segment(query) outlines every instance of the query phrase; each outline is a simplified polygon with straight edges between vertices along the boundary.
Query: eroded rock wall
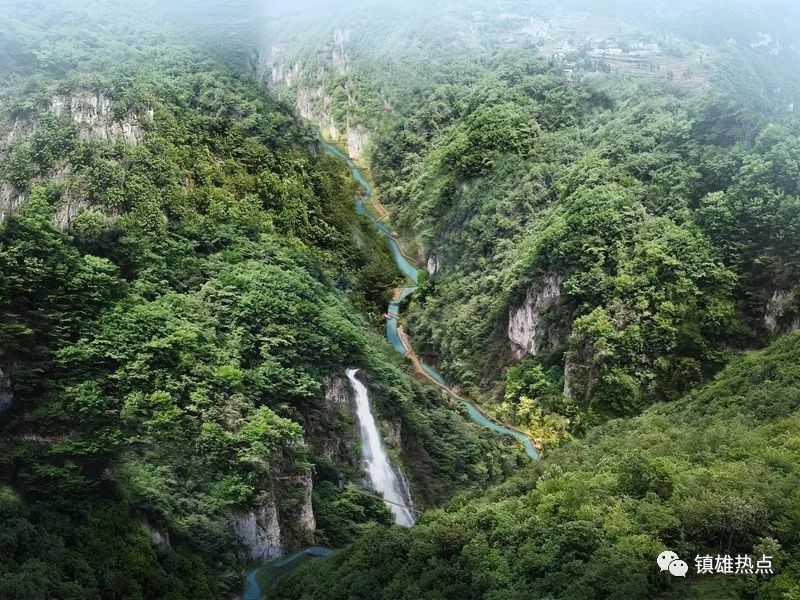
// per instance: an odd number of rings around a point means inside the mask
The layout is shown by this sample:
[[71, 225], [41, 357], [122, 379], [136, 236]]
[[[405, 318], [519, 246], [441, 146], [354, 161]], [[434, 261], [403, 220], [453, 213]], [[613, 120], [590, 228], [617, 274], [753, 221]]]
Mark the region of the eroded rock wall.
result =
[[776, 289], [766, 304], [764, 318], [764, 326], [771, 334], [775, 335], [800, 329], [800, 315], [797, 310], [797, 300], [793, 291]]
[[[123, 116], [116, 115], [111, 98], [99, 91], [79, 90], [69, 94], [55, 95], [41, 105], [38, 113], [13, 118], [10, 122], [0, 124], [0, 158], [4, 157], [14, 145], [31, 137], [36, 132], [40, 119], [49, 114], [59, 117], [69, 116], [75, 125], [76, 137], [80, 140], [104, 141], [111, 143], [119, 142], [131, 145], [137, 145], [143, 143], [147, 125], [154, 117], [153, 109], [141, 114], [129, 113]], [[54, 216], [54, 223], [61, 229], [69, 228], [79, 213], [92, 207], [85, 196], [76, 190], [68, 190], [57, 206]], [[19, 189], [10, 182], [0, 180], [0, 222], [26, 202], [30, 194], [29, 189]], [[49, 173], [35, 179], [33, 184], [49, 181], [64, 182], [72, 173], [71, 165], [63, 161]]]
[[16, 211], [29, 197], [29, 192], [19, 190], [9, 182], [4, 181], [0, 181], [0, 223], [2, 223], [8, 215]]
[[116, 142], [122, 142], [133, 145], [137, 145], [143, 142], [145, 132], [143, 120], [153, 118], [153, 112], [149, 111], [146, 116], [131, 113], [119, 119], [115, 114], [111, 98], [100, 92], [90, 91], [82, 91], [64, 96], [55, 96], [51, 99], [49, 112], [59, 116], [68, 111], [78, 129], [78, 138], [82, 140], [94, 140]]
[[521, 360], [526, 355], [535, 355], [544, 349], [550, 349], [564, 342], [566, 334], [563, 324], [556, 322], [549, 318], [551, 313], [557, 308], [561, 300], [562, 277], [555, 273], [547, 273], [542, 278], [539, 284], [529, 289], [522, 304], [515, 308], [510, 309], [508, 320], [507, 335], [512, 347], [512, 354], [516, 360]]
[[324, 138], [346, 148], [349, 155], [356, 160], [363, 160], [366, 156], [370, 141], [369, 133], [362, 123], [356, 122], [346, 111], [354, 101], [346, 90], [344, 105], [335, 107], [347, 116], [334, 119], [334, 99], [326, 90], [326, 83], [332, 74], [342, 75], [348, 72], [350, 61], [348, 46], [352, 32], [348, 29], [336, 29], [333, 33], [330, 63], [311, 72], [299, 61], [292, 58], [286, 46], [274, 45], [253, 59], [255, 63], [253, 68], [257, 76], [280, 94], [290, 90], [286, 98], [295, 97], [297, 111], [304, 118], [317, 126]]
[[433, 276], [437, 274], [441, 268], [441, 257], [436, 249], [432, 249], [429, 253], [427, 258], [426, 265], [426, 269], [429, 275]]
[[249, 550], [250, 556], [253, 560], [263, 560], [280, 556], [284, 553], [285, 547], [278, 515], [276, 500], [272, 490], [268, 490], [260, 496], [251, 510], [246, 513], [232, 518], [232, 527], [237, 535]]
[[293, 476], [279, 476], [267, 489], [263, 490], [248, 512], [231, 516], [231, 526], [236, 534], [249, 551], [249, 555], [253, 560], [260, 561], [280, 556], [292, 549], [313, 543], [316, 521], [313, 510], [312, 497], [313, 486], [311, 472], [307, 471], [301, 474]]
[[306, 424], [309, 445], [314, 455], [322, 458], [331, 464], [344, 468], [357, 466], [357, 462], [353, 449], [357, 441], [357, 436], [351, 402], [351, 392], [348, 382], [342, 374], [332, 373], [323, 380], [323, 400], [318, 410], [314, 411]]

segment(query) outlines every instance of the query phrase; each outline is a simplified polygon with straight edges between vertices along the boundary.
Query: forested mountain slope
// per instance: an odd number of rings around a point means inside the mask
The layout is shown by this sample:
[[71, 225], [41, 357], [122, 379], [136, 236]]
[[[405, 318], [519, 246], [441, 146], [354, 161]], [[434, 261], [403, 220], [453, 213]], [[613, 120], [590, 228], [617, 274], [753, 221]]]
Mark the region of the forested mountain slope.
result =
[[[516, 477], [486, 494], [460, 498], [443, 509], [432, 512], [412, 530], [375, 531], [335, 557], [309, 566], [282, 586], [280, 597], [309, 599], [366, 598], [407, 599], [433, 598], [554, 599], [599, 598], [734, 598], [789, 599], [800, 593], [800, 512], [800, 436], [800, 332], [794, 332], [763, 350], [735, 360], [710, 384], [673, 403], [649, 409], [635, 419], [610, 421], [585, 437], [552, 450], [530, 476]], [[696, 576], [686, 580], [660, 571], [654, 558], [668, 547], [694, 567], [695, 555], [744, 554], [774, 556], [774, 576]]]
[[[791, 37], [770, 14], [751, 22], [735, 3], [719, 31], [741, 31], [731, 42], [701, 30], [674, 35], [693, 19], [681, 1], [653, 20], [610, 10], [612, 3], [448, 2], [437, 3], [194, 1], [33, 0], [4, 6], [0, 45], [0, 598], [225, 598], [239, 593], [246, 568], [317, 542], [342, 549], [292, 579], [277, 593], [288, 598], [794, 598], [800, 595], [797, 405], [800, 398], [800, 127], [793, 111], [800, 89]], [[464, 419], [459, 404], [413, 376], [410, 366], [382, 338], [385, 305], [402, 279], [379, 232], [353, 209], [358, 187], [307, 120], [369, 170], [396, 235], [428, 270], [402, 308], [403, 325], [421, 358], [439, 367], [456, 390], [545, 443], [544, 460], [531, 466], [520, 448]], [[347, 368], [359, 369], [393, 462], [409, 478], [416, 507], [433, 509], [411, 530], [393, 528], [387, 507], [366, 488], [346, 377]], [[776, 576], [668, 578], [653, 560], [667, 546], [691, 562], [696, 554], [765, 554], [774, 557]], [[781, 31], [766, 42], [760, 28]]]
[[[304, 14], [277, 22], [261, 60], [265, 78], [329, 136], [345, 141], [373, 168], [382, 199], [410, 248], [415, 245], [430, 274], [411, 303], [406, 326], [420, 353], [499, 416], [529, 430], [547, 444], [581, 432], [609, 417], [635, 414], [654, 402], [675, 399], [718, 371], [730, 358], [800, 325], [798, 279], [798, 125], [792, 111], [798, 55], [793, 46], [778, 54], [751, 41], [742, 28], [750, 7], [733, 8], [725, 19], [741, 27], [737, 40], [711, 47], [715, 38], [688, 32], [685, 40], [652, 29], [670, 15], [688, 19], [691, 3], [675, 3], [670, 14], [627, 23], [638, 13], [599, 2], [568, 3], [569, 10], [508, 2], [492, 10], [472, 5], [392, 8], [385, 13], [343, 11], [323, 21]], [[780, 26], [779, 11], [767, 12], [753, 27]]]
[[[718, 29], [707, 21], [690, 32], [692, 6], [707, 15], [719, 2], [669, 2], [656, 17], [634, 2], [625, 5], [651, 18], [631, 24], [612, 2], [578, 2], [545, 11], [526, 3], [504, 2], [488, 7], [475, 4], [393, 7], [378, 13], [340, 11], [324, 20], [294, 14], [270, 39], [257, 64], [264, 79], [331, 137], [347, 143], [372, 170], [382, 200], [405, 243], [429, 269], [405, 311], [404, 325], [421, 356], [439, 367], [451, 384], [545, 442], [544, 460], [533, 471], [481, 495], [467, 495], [428, 515], [411, 531], [375, 531], [326, 562], [309, 566], [280, 589], [283, 598], [791, 598], [799, 593], [797, 436], [800, 214], [800, 127], [794, 113], [798, 58], [796, 46], [763, 41], [760, 27], [776, 27], [785, 42], [793, 31], [778, 9], [748, 21], [751, 3], [727, 3]], [[775, 577], [692, 577], [684, 582], [660, 572], [653, 557], [670, 547], [693, 567], [695, 555], [744, 554], [775, 556]], [[718, 38], [737, 28], [736, 40]]]
[[[748, 144], [750, 121], [737, 119], [723, 101], [656, 97], [655, 92], [627, 88], [625, 97], [587, 85], [563, 83], [556, 71], [511, 55], [498, 59], [497, 71], [470, 89], [452, 117], [427, 129], [433, 103], [425, 103], [399, 133], [390, 137], [376, 162], [386, 201], [397, 207], [407, 228], [420, 234], [435, 258], [421, 305], [410, 320], [412, 330], [453, 379], [483, 389], [491, 387], [501, 365], [525, 361], [507, 372], [502, 411], [551, 436], [562, 423], [547, 424], [541, 414], [520, 415], [528, 398], [542, 409], [568, 418], [577, 431], [597, 416], [631, 415], [654, 401], [673, 399], [710, 375], [737, 350], [758, 345], [776, 333], [797, 327], [797, 241], [800, 237], [795, 171], [800, 147], [795, 123], [764, 126]], [[429, 139], [411, 136], [428, 130]]]
[[314, 542], [341, 544], [354, 538], [364, 526], [391, 522], [383, 502], [359, 492], [363, 476], [344, 369], [361, 367], [396, 456], [411, 479], [415, 500], [422, 506], [448, 498], [454, 491], [498, 481], [523, 454], [466, 422], [431, 389], [417, 382], [377, 332], [391, 286], [399, 279], [383, 239], [353, 209], [356, 186], [340, 161], [324, 154], [312, 130], [246, 76], [225, 66], [232, 53], [191, 42], [191, 28], [178, 37], [154, 4], [151, 22], [138, 21], [109, 2], [24, 4], [3, 23], [5, 91], [0, 120], [0, 598], [221, 598], [240, 590], [244, 565]]

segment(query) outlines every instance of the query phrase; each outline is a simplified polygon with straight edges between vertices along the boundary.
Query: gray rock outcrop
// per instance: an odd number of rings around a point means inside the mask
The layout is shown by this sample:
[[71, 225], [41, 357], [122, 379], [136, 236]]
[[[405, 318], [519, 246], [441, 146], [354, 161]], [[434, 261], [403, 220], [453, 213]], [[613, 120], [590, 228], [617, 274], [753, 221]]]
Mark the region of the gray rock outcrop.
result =
[[355, 160], [359, 160], [363, 158], [369, 141], [369, 137], [367, 131], [360, 125], [356, 125], [352, 126], [348, 124], [346, 132], [348, 155]]
[[426, 263], [426, 267], [428, 274], [432, 276], [438, 273], [441, 267], [441, 259], [437, 249], [433, 249], [429, 252]]
[[253, 509], [243, 515], [237, 516], [232, 519], [232, 525], [235, 532], [249, 550], [252, 560], [263, 560], [280, 556], [284, 553], [282, 535], [274, 493], [270, 490], [260, 497]]
[[314, 412], [305, 424], [306, 433], [313, 454], [323, 458], [332, 464], [349, 465], [353, 462], [351, 447], [356, 439], [355, 427], [352, 423], [352, 415], [350, 391], [345, 379], [340, 374], [332, 373], [323, 379], [322, 400], [319, 410]]
[[[13, 145], [31, 137], [36, 131], [40, 119], [49, 113], [56, 116], [68, 115], [75, 125], [77, 138], [81, 140], [120, 142], [131, 145], [141, 144], [144, 140], [146, 125], [155, 115], [152, 109], [143, 114], [129, 113], [121, 117], [115, 113], [111, 99], [101, 92], [81, 90], [69, 94], [53, 96], [39, 106], [39, 112], [0, 124], [0, 158], [7, 154]], [[78, 194], [73, 193], [62, 200], [56, 208], [54, 222], [61, 230], [70, 227], [79, 213], [90, 207], [89, 202]], [[26, 202], [29, 196], [29, 190], [16, 188], [10, 181], [0, 181], [0, 222]], [[33, 183], [48, 181], [67, 181], [72, 171], [69, 164], [62, 162], [49, 173], [35, 179]]]
[[776, 289], [765, 307], [764, 323], [765, 327], [771, 334], [775, 334], [792, 331], [800, 329], [800, 315], [793, 315], [793, 306], [796, 300], [793, 292], [789, 290], [784, 290]]
[[507, 334], [512, 346], [512, 354], [516, 360], [522, 359], [526, 354], [535, 355], [543, 349], [550, 348], [562, 342], [564, 337], [559, 327], [550, 326], [546, 314], [559, 304], [561, 297], [562, 277], [555, 273], [547, 273], [543, 277], [539, 286], [529, 289], [522, 304], [516, 308], [512, 308], [509, 312]]
[[2, 223], [9, 214], [16, 212], [19, 208], [28, 199], [29, 193], [17, 190], [10, 182], [0, 181], [0, 223]]
[[[78, 128], [78, 138], [82, 140], [119, 141], [132, 145], [138, 145], [143, 141], [145, 132], [142, 122], [142, 116], [131, 113], [122, 118], [117, 118], [114, 112], [111, 99], [99, 92], [82, 91], [66, 96], [54, 96], [50, 102], [50, 112], [58, 116], [68, 111]], [[152, 118], [153, 114], [151, 110], [147, 117]]]

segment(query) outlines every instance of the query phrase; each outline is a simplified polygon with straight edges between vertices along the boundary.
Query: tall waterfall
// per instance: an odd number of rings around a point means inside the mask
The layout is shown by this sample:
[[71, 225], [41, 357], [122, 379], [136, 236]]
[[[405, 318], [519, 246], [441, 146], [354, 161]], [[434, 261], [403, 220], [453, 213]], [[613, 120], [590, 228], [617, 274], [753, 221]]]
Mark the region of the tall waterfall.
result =
[[347, 369], [347, 375], [355, 394], [355, 399], [362, 443], [362, 453], [365, 470], [370, 484], [378, 492], [382, 494], [398, 525], [409, 526], [415, 522], [410, 510], [406, 507], [411, 506], [410, 494], [401, 473], [390, 462], [370, 408], [367, 388], [356, 378], [357, 369]]

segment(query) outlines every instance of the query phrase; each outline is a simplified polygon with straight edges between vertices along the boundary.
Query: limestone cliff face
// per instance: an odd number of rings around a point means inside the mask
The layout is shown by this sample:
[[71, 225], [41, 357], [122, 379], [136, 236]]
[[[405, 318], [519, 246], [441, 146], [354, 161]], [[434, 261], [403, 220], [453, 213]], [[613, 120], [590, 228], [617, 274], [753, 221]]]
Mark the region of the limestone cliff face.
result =
[[334, 99], [325, 89], [325, 85], [332, 73], [340, 75], [348, 73], [350, 62], [348, 47], [352, 32], [348, 29], [336, 29], [333, 34], [330, 63], [313, 71], [308, 70], [303, 63], [291, 57], [288, 49], [284, 46], [276, 45], [253, 57], [251, 65], [256, 76], [279, 94], [289, 99], [294, 99], [298, 113], [304, 118], [316, 125], [325, 139], [347, 148], [348, 154], [357, 161], [365, 158], [370, 139], [367, 129], [348, 115], [334, 120], [333, 113], [334, 108], [345, 113], [353, 101], [345, 86], [345, 95], [344, 106], [334, 106]]
[[[316, 524], [312, 504], [312, 480], [310, 471], [287, 480], [280, 487], [277, 494], [274, 486], [263, 491], [249, 511], [243, 514], [231, 516], [231, 525], [234, 531], [248, 549], [251, 558], [258, 561], [278, 557], [295, 548], [313, 543]], [[278, 502], [277, 497], [291, 499], [288, 508], [282, 507]]]
[[151, 543], [156, 546], [163, 547], [171, 547], [171, 542], [169, 532], [164, 530], [158, 529], [150, 526]]
[[508, 320], [507, 334], [511, 345], [513, 357], [517, 360], [522, 359], [526, 354], [535, 355], [542, 350], [556, 347], [565, 341], [566, 333], [562, 324], [556, 322], [552, 324], [548, 318], [549, 313], [558, 307], [561, 299], [562, 277], [554, 273], [546, 273], [538, 285], [529, 289], [522, 304], [510, 310]]
[[101, 91], [77, 90], [71, 94], [55, 95], [40, 104], [38, 111], [22, 116], [18, 116], [6, 123], [0, 123], [0, 155], [5, 154], [16, 143], [30, 138], [35, 132], [42, 117], [49, 114], [59, 117], [69, 115], [76, 126], [78, 139], [103, 141], [120, 142], [136, 145], [143, 142], [147, 123], [152, 120], [154, 113], [151, 109], [143, 114], [132, 113], [122, 116], [116, 115], [112, 100]]
[[293, 487], [299, 496], [299, 500], [285, 513], [280, 516], [284, 532], [284, 541], [294, 547], [306, 545], [313, 543], [316, 524], [312, 501], [313, 483], [311, 471], [307, 471], [292, 480]]
[[0, 123], [0, 156], [4, 156], [13, 144], [19, 141], [23, 141], [33, 135], [35, 131], [35, 120], [23, 117], [16, 117], [8, 123]]
[[274, 493], [270, 490], [259, 497], [253, 509], [242, 515], [235, 516], [232, 520], [232, 526], [235, 532], [249, 550], [250, 556], [253, 560], [263, 560], [280, 556], [284, 553], [284, 546]]
[[318, 126], [323, 136], [334, 141], [338, 141], [341, 135], [331, 115], [332, 98], [325, 93], [321, 85], [317, 86], [309, 87], [298, 90], [297, 95], [297, 109], [301, 116], [311, 122]]
[[794, 293], [789, 290], [781, 290], [779, 289], [774, 291], [765, 308], [764, 323], [766, 329], [773, 335], [800, 329], [800, 314], [797, 314], [796, 306], [796, 299]]
[[[280, 63], [270, 64], [270, 77], [273, 85], [284, 85], [289, 88], [301, 73], [301, 66], [300, 62], [295, 62], [290, 66], [285, 66]], [[273, 54], [277, 54], [277, 49], [273, 47]]]
[[55, 96], [51, 99], [49, 112], [59, 116], [66, 112], [70, 114], [78, 129], [78, 138], [82, 140], [118, 141], [133, 145], [138, 145], [143, 141], [145, 132], [143, 120], [153, 118], [153, 112], [149, 111], [146, 115], [129, 114], [121, 118], [117, 118], [114, 112], [111, 99], [100, 92], [81, 91], [67, 96]]
[[576, 377], [579, 375], [580, 367], [575, 360], [574, 357], [568, 356], [565, 360], [563, 376], [564, 383], [563, 388], [563, 396], [570, 400], [574, 400], [576, 396]]
[[[247, 547], [253, 560], [262, 560], [279, 556], [296, 548], [314, 543], [316, 524], [312, 500], [313, 480], [311, 471], [299, 470], [292, 463], [276, 468], [272, 482], [262, 491], [253, 505], [246, 512], [231, 516], [231, 526], [237, 535]], [[309, 410], [303, 423], [305, 438], [311, 454], [338, 471], [358, 468], [357, 456], [352, 451], [357, 438], [353, 420], [349, 385], [341, 373], [332, 373], [324, 378], [321, 392], [317, 401]]]
[[[66, 230], [71, 228], [80, 214], [86, 211], [91, 211], [104, 217], [107, 222], [112, 222], [120, 216], [118, 212], [111, 208], [93, 203], [90, 198], [87, 189], [82, 185], [80, 180], [70, 181], [63, 187], [58, 201], [55, 206], [53, 216], [53, 223], [59, 230]], [[54, 175], [53, 180], [58, 176]]]
[[369, 136], [366, 130], [360, 125], [351, 126], [349, 122], [346, 130], [348, 155], [355, 160], [359, 160], [363, 159], [369, 142]]
[[402, 434], [403, 434], [401, 421], [389, 421], [384, 423], [382, 430], [384, 432], [386, 441], [390, 447], [399, 450], [402, 448], [403, 440]]
[[4, 181], [0, 181], [0, 223], [2, 223], [8, 215], [16, 211], [29, 198], [29, 193], [26, 191], [19, 190], [10, 183]]
[[347, 116], [344, 123], [337, 123], [332, 116], [333, 98], [324, 92], [323, 84], [298, 89], [296, 105], [299, 113], [302, 117], [315, 124], [325, 138], [335, 143], [346, 146], [349, 156], [356, 160], [364, 159], [370, 140], [369, 132], [360, 124], [354, 123]]
[[313, 454], [324, 459], [333, 465], [348, 466], [355, 466], [353, 454], [351, 450], [357, 439], [351, 406], [349, 385], [344, 377], [337, 373], [331, 373], [323, 381], [323, 398], [320, 407], [308, 420], [305, 425], [309, 446]]
[[[69, 115], [75, 125], [77, 139], [116, 142], [137, 145], [143, 142], [147, 125], [154, 117], [152, 109], [142, 114], [129, 113], [120, 117], [115, 113], [112, 101], [106, 94], [97, 91], [79, 90], [70, 94], [53, 96], [41, 104], [37, 113], [15, 118], [7, 123], [0, 123], [0, 158], [6, 155], [13, 145], [30, 137], [35, 133], [41, 118], [48, 114], [60, 117]], [[76, 187], [64, 193], [55, 211], [54, 222], [61, 229], [69, 228], [79, 213], [91, 207], [88, 200]], [[29, 190], [17, 188], [9, 182], [0, 180], [0, 222], [17, 210], [29, 198]], [[70, 164], [62, 163], [51, 172], [32, 183], [44, 181], [67, 181], [71, 174]]]
[[337, 374], [330, 374], [323, 380], [323, 393], [325, 401], [329, 406], [339, 408], [347, 405], [349, 396], [347, 384], [343, 378]]
[[441, 268], [441, 257], [436, 249], [432, 249], [429, 253], [427, 258], [426, 265], [426, 269], [429, 275], [433, 276], [437, 274]]

